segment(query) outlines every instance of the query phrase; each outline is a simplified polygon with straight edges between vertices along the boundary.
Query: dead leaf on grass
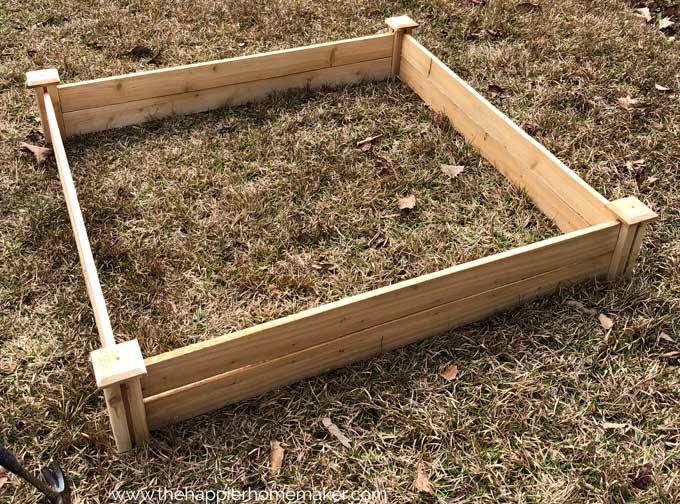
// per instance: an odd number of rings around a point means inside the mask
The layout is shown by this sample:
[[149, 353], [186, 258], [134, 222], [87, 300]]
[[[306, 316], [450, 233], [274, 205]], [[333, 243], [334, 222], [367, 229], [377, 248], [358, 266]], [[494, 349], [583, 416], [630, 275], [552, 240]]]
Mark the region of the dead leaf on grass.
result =
[[284, 455], [285, 451], [278, 440], [272, 440], [270, 443], [271, 447], [270, 464], [270, 469], [272, 474], [277, 474], [281, 468]]
[[429, 481], [428, 475], [425, 472], [422, 467], [422, 465], [419, 461], [416, 466], [416, 476], [412, 484], [412, 488], [420, 492], [426, 493], [430, 495], [436, 495]]
[[496, 84], [488, 84], [488, 89], [492, 97], [495, 97], [504, 93], [505, 89], [502, 87]]
[[601, 325], [605, 330], [609, 330], [613, 327], [614, 323], [610, 318], [603, 314], [600, 314], [598, 318], [599, 321]]
[[445, 380], [449, 382], [453, 381], [457, 377], [458, 373], [458, 369], [457, 365], [453, 364], [449, 365], [445, 368], [445, 369], [441, 374], [441, 375]]
[[443, 173], [451, 178], [454, 178], [464, 171], [465, 166], [459, 165], [455, 165], [441, 164], [440, 166], [442, 173]]
[[620, 106], [626, 110], [632, 110], [637, 108], [641, 108], [643, 106], [639, 99], [631, 97], [629, 94], [628, 96], [617, 98], [617, 102]]
[[649, 7], [645, 7], [641, 8], [635, 9], [636, 13], [636, 15], [642, 18], [648, 23], [652, 22], [652, 16]]
[[605, 429], [624, 429], [628, 427], [628, 424], [626, 423], [602, 422], [602, 427]]
[[8, 481], [8, 477], [7, 472], [4, 468], [0, 466], [0, 488], [2, 488]]
[[413, 195], [409, 195], [403, 198], [398, 198], [398, 206], [401, 211], [405, 211], [412, 210], [416, 205], [416, 197]]
[[385, 169], [391, 173], [394, 177], [397, 177], [397, 173], [392, 159], [388, 156], [382, 156], [379, 158], [384, 168], [380, 171], [384, 171]]
[[337, 269], [337, 265], [333, 263], [327, 262], [313, 262], [311, 266], [314, 269], [320, 271], [332, 271], [336, 269]]
[[591, 315], [596, 315], [597, 311], [591, 308], [586, 307], [584, 304], [576, 300], [568, 300], [564, 303], [572, 307], [581, 312], [584, 313]]
[[378, 135], [366, 137], [365, 139], [361, 140], [356, 143], [357, 148], [363, 152], [365, 152], [369, 151], [372, 147], [373, 142], [377, 139], [381, 138], [383, 136], [382, 134], [378, 134]]
[[322, 423], [328, 432], [336, 438], [343, 446], [347, 448], [351, 448], [351, 442], [349, 438], [343, 434], [341, 430], [334, 424], [329, 417], [322, 418]]
[[20, 142], [20, 151], [27, 152], [33, 154], [36, 160], [38, 167], [42, 167], [47, 163], [53, 154], [52, 149], [45, 147], [38, 146], [26, 143], [27, 142]]
[[652, 470], [653, 466], [651, 462], [646, 462], [648, 463], [643, 464], [638, 468], [636, 476], [632, 478], [632, 484], [637, 488], [643, 490], [649, 487], [652, 482]]
[[663, 30], [669, 28], [675, 24], [671, 19], [670, 17], [664, 17], [659, 21], [658, 28], [659, 30]]
[[673, 91], [671, 88], [655, 83], [655, 86], [654, 86], [657, 91], [664, 93], [673, 93]]
[[675, 345], [677, 344], [674, 339], [664, 332], [661, 332], [658, 337], [659, 341], [665, 343], [663, 344], [671, 345]]
[[673, 351], [662, 354], [658, 356], [663, 359], [673, 359], [680, 358], [680, 351]]

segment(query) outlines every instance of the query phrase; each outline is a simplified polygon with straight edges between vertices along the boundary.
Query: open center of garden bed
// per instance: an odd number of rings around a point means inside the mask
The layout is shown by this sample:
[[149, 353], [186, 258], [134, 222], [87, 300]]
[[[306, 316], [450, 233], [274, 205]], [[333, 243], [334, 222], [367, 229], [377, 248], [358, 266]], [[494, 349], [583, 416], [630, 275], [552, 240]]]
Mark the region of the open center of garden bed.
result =
[[[263, 102], [170, 119], [82, 137], [68, 144], [78, 190], [113, 324], [122, 339], [138, 338], [145, 354], [154, 354], [208, 339], [326, 303], [560, 234], [557, 228], [450, 126], [449, 121], [433, 112], [405, 85], [394, 81], [356, 85], [328, 91], [293, 91], [273, 96]], [[411, 196], [416, 199], [413, 209], [400, 209], [399, 200]]]

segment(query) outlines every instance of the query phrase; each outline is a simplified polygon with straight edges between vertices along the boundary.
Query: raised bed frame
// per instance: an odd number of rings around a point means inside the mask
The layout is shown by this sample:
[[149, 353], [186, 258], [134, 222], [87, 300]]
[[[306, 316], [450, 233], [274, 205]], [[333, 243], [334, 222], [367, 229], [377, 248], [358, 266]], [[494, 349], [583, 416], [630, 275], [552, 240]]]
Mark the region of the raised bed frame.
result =
[[[214, 410], [264, 392], [434, 335], [552, 292], [564, 284], [590, 278], [630, 276], [647, 226], [657, 215], [633, 196], [609, 202], [463, 81], [409, 34], [418, 25], [405, 15], [387, 19], [388, 33], [292, 49], [62, 85], [56, 69], [28, 72], [27, 85], [35, 90], [45, 139], [53, 146], [63, 191], [102, 347], [90, 354], [97, 385], [103, 389], [117, 450], [123, 452], [149, 439], [149, 430]], [[197, 112], [252, 101], [289, 88], [330, 86], [397, 77], [411, 87], [433, 110], [445, 114], [457, 130], [510, 181], [526, 192], [537, 205], [565, 234], [347, 298], [243, 330], [144, 359], [136, 339], [116, 344], [61, 137], [125, 126], [167, 116]]]

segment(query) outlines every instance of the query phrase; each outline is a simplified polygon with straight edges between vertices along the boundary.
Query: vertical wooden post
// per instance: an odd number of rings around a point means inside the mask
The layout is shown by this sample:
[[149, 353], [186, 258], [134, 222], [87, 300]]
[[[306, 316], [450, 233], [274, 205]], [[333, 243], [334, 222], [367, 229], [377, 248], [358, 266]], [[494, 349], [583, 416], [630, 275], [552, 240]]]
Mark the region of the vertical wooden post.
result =
[[391, 73], [393, 77], [399, 76], [402, 43], [404, 34], [409, 33], [414, 28], [418, 26], [418, 23], [413, 20], [408, 16], [403, 15], [401, 16], [391, 17], [386, 19], [385, 22], [388, 26], [389, 31], [395, 34], [393, 46], [392, 63]]
[[26, 83], [28, 88], [35, 90], [37, 103], [40, 111], [40, 115], [43, 134], [46, 142], [51, 144], [51, 139], [44, 100], [44, 93], [48, 92], [52, 102], [60, 131], [64, 134], [63, 118], [60, 103], [59, 94], [57, 86], [60, 82], [60, 78], [57, 69], [51, 67], [50, 69], [31, 71], [26, 74]]
[[123, 343], [98, 349], [91, 353], [91, 360], [97, 385], [104, 390], [109, 416], [116, 445], [118, 452], [125, 452], [135, 446], [139, 446], [149, 439], [150, 435], [141, 387], [140, 378], [146, 374], [146, 369], [141, 351], [137, 340], [131, 340]]
[[633, 267], [637, 259], [648, 224], [657, 218], [657, 214], [645, 205], [635, 197], [626, 197], [611, 202], [607, 205], [617, 216], [621, 224], [620, 232], [608, 274], [609, 281], [622, 276], [627, 278], [631, 276]]

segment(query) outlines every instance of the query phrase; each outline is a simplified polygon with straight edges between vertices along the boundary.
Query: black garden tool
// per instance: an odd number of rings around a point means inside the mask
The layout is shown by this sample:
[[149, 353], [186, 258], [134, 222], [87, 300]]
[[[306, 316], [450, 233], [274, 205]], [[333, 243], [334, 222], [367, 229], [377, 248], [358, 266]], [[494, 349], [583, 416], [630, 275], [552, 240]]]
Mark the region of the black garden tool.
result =
[[69, 490], [62, 471], [58, 463], [53, 460], [42, 470], [44, 481], [36, 477], [23, 468], [13, 453], [0, 444], [0, 465], [28, 482], [45, 495], [50, 504], [71, 504]]

